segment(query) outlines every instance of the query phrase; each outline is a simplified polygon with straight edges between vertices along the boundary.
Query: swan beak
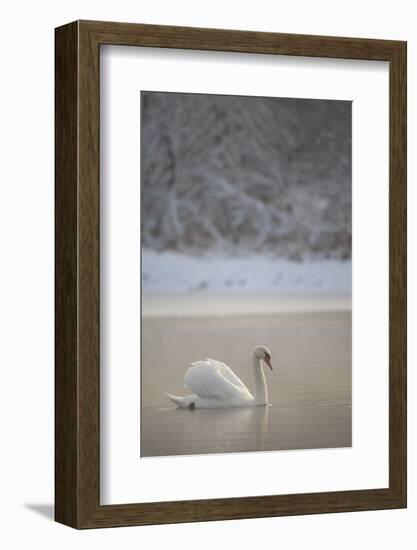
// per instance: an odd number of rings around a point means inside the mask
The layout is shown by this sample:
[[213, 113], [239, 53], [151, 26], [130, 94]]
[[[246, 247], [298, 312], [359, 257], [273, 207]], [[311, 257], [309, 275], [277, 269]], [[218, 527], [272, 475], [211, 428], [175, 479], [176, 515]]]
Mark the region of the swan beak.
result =
[[271, 370], [272, 372], [273, 368], [272, 366], [271, 359], [269, 357], [265, 357], [264, 360], [265, 362]]

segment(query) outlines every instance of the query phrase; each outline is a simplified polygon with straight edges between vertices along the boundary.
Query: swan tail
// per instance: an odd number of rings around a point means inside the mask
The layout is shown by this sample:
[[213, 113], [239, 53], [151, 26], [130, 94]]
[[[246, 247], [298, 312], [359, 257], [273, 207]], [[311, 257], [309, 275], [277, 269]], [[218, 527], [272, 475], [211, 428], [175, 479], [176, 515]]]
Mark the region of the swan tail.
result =
[[178, 407], [181, 408], [195, 408], [195, 396], [184, 396], [186, 397], [175, 396], [171, 394], [167, 393], [164, 394]]

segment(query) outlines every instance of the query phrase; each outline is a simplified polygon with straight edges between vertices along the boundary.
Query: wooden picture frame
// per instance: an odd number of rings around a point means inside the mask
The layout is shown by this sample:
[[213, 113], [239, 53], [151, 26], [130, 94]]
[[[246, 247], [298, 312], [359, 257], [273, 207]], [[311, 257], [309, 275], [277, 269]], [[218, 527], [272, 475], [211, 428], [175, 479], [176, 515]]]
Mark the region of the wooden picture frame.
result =
[[[77, 21], [56, 29], [56, 255], [55, 486], [55, 520], [75, 528], [91, 528], [339, 512], [406, 507], [406, 42], [394, 41], [221, 30], [104, 22]], [[99, 66], [100, 46], [106, 44], [281, 55], [389, 61], [390, 98], [389, 141], [389, 206], [389, 486], [381, 489], [183, 501], [101, 505], [99, 491], [100, 485], [99, 448], [100, 444], [99, 263]]]

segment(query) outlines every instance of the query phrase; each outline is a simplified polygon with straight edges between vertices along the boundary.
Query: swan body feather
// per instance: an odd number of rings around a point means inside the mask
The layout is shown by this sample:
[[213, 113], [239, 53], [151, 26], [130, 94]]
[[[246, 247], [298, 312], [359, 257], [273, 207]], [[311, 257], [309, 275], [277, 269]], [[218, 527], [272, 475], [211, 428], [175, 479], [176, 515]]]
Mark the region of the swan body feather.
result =
[[[267, 397], [265, 388], [265, 399], [260, 401], [255, 398], [246, 386], [226, 364], [217, 360], [206, 358], [206, 359], [194, 362], [186, 371], [184, 377], [184, 385], [190, 389], [192, 393], [183, 397], [174, 395], [167, 393], [165, 394], [180, 408], [223, 408], [253, 406], [266, 404]], [[254, 354], [255, 379], [257, 375], [261, 376], [265, 385], [262, 367]], [[266, 350], [269, 355], [269, 349], [261, 347]]]

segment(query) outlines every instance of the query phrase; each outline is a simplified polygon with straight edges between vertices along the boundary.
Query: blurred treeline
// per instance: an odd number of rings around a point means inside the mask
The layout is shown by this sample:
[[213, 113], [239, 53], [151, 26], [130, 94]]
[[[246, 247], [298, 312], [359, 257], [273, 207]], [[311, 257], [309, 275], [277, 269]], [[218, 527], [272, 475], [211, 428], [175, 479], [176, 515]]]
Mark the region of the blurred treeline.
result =
[[153, 92], [141, 92], [141, 135], [142, 245], [155, 250], [174, 250], [185, 253], [198, 254], [209, 252], [241, 255], [263, 253], [299, 260], [310, 258], [351, 258], [351, 102], [346, 101], [245, 97]]

